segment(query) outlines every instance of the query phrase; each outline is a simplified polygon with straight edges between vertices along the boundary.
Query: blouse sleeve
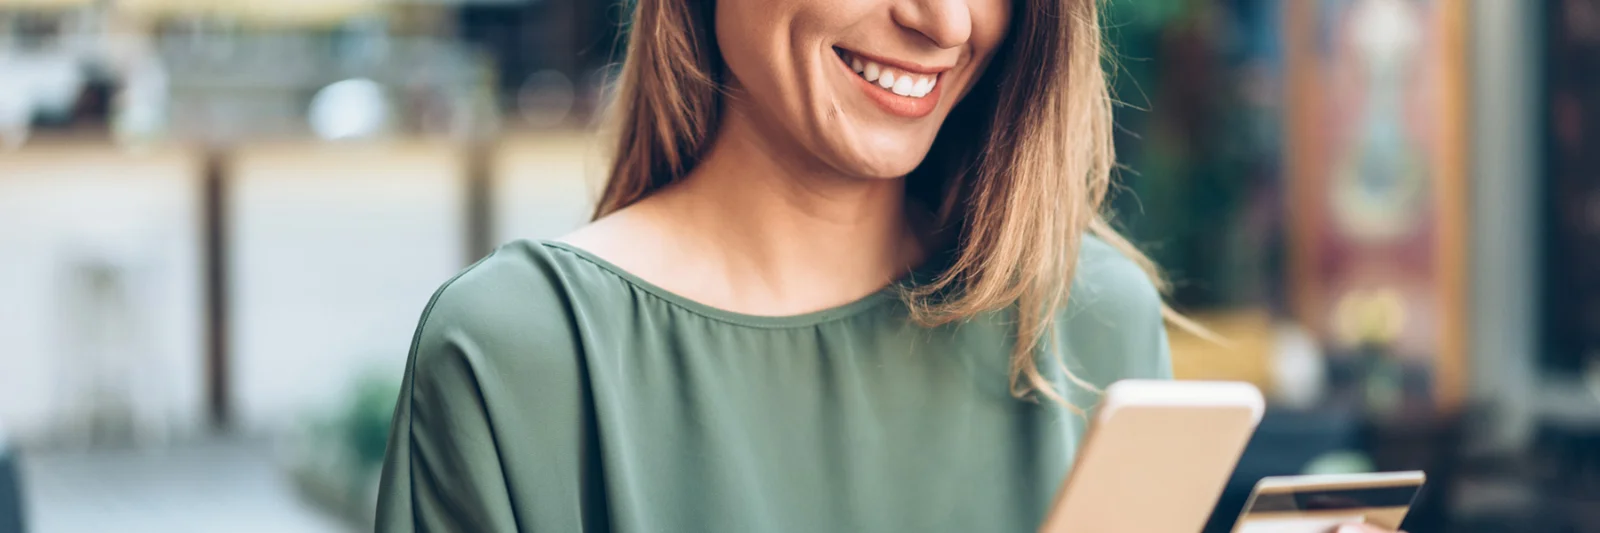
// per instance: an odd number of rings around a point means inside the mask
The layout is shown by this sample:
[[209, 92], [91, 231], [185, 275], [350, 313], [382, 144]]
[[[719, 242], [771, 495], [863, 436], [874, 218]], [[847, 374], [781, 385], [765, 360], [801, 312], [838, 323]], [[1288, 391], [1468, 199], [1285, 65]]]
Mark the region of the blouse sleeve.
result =
[[[1172, 361], [1162, 310], [1162, 298], [1154, 284], [1139, 266], [1097, 239], [1086, 241], [1070, 301], [1062, 319], [1062, 332], [1069, 367], [1081, 377], [1101, 389], [1121, 379], [1172, 379]], [[1092, 405], [1099, 400], [1098, 394], [1091, 393], [1081, 397], [1082, 405]]]
[[521, 263], [496, 255], [484, 260], [445, 285], [429, 304], [415, 335], [392, 424], [379, 487], [376, 530], [383, 533], [561, 532], [582, 530], [603, 515], [603, 505], [591, 480], [597, 471], [593, 460], [583, 452], [594, 439], [584, 420], [590, 416], [582, 370], [568, 317], [551, 286]]
[[395, 414], [380, 482], [376, 530], [385, 533], [440, 532], [517, 531], [516, 523], [500, 458], [470, 348], [429, 327], [425, 318], [410, 356]]

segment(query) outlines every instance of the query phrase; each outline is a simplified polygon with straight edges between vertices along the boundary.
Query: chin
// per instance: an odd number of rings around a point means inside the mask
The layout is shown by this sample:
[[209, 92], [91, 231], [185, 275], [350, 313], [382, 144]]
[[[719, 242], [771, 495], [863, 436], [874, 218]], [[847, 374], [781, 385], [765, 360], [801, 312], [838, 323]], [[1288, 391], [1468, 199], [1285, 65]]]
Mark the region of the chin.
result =
[[892, 142], [874, 143], [870, 142], [856, 143], [838, 147], [837, 167], [842, 173], [868, 179], [895, 179], [904, 177], [920, 165], [931, 147], [931, 143], [908, 143], [903, 139], [896, 139]]
[[919, 152], [916, 158], [904, 157], [894, 157], [890, 158], [872, 157], [867, 154], [861, 154], [848, 173], [869, 179], [895, 179], [903, 177], [908, 174], [920, 164], [926, 152]]

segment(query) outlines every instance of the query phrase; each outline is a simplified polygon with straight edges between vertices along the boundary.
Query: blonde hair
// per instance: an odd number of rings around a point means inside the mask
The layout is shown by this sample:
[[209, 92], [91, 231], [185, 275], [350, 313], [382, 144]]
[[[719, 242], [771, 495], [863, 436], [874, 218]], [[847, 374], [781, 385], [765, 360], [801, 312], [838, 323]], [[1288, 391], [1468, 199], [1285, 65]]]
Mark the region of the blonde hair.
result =
[[[1067, 302], [1083, 234], [1094, 234], [1136, 262], [1164, 293], [1168, 286], [1152, 262], [1110, 226], [1103, 212], [1114, 162], [1112, 104], [1102, 63], [1102, 40], [1096, 0], [1037, 0], [1018, 2], [1008, 36], [981, 79], [947, 119], [929, 157], [907, 177], [907, 196], [935, 210], [937, 226], [950, 233], [951, 264], [933, 282], [910, 290], [906, 296], [914, 320], [928, 328], [1014, 307], [1017, 313], [1017, 339], [1010, 363], [1010, 389], [1019, 398], [1035, 393], [1066, 404], [1063, 392], [1042, 373], [1038, 354], [1047, 353], [1061, 374], [1081, 388], [1096, 389], [1069, 371], [1053, 343], [1056, 314]], [[598, 218], [633, 204], [690, 172], [713, 140], [720, 118], [722, 61], [713, 33], [714, 2], [679, 0], [637, 0], [613, 109], [618, 138], [613, 166], [594, 215]], [[1182, 320], [1163, 306], [1169, 320]]]

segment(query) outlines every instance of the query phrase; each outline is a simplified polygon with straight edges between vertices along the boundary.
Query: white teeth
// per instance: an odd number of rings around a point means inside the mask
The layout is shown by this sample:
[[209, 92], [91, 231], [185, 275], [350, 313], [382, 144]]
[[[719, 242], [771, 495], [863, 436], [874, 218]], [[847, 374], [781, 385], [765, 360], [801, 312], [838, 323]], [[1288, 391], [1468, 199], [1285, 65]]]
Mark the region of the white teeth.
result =
[[859, 58], [851, 57], [846, 53], [841, 53], [841, 57], [847, 59], [850, 68], [855, 71], [866, 80], [897, 95], [915, 98], [922, 98], [927, 96], [937, 84], [937, 76], [917, 75], [895, 71], [872, 61]]
[[913, 88], [920, 83], [912, 80], [910, 76], [903, 76], [898, 79], [891, 89], [895, 94], [903, 96], [911, 96], [913, 93]]

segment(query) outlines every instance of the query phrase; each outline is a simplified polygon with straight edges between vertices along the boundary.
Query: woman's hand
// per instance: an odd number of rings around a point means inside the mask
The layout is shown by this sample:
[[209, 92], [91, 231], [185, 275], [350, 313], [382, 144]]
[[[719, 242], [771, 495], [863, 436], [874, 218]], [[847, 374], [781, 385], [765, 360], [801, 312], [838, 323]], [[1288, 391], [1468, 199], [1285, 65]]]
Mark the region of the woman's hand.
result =
[[1405, 533], [1403, 532], [1395, 532], [1388, 529], [1366, 524], [1347, 524], [1337, 528], [1333, 533]]

